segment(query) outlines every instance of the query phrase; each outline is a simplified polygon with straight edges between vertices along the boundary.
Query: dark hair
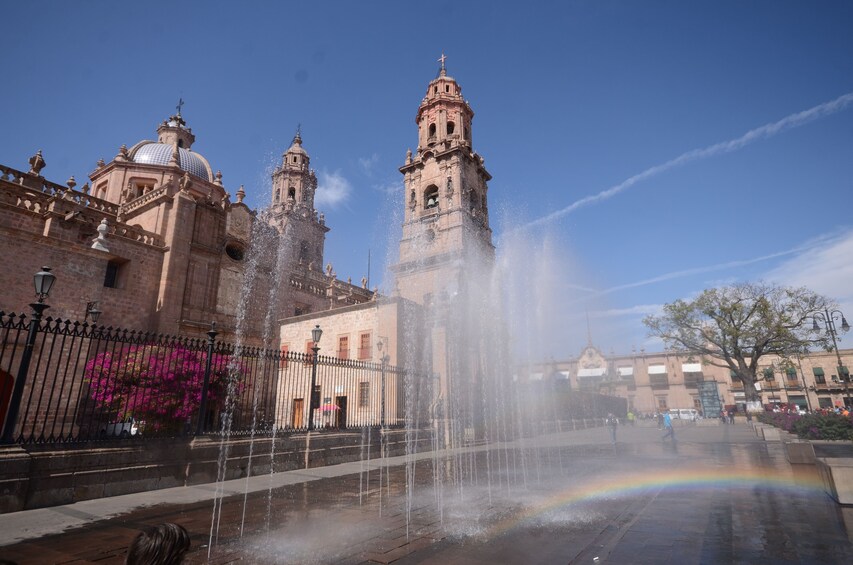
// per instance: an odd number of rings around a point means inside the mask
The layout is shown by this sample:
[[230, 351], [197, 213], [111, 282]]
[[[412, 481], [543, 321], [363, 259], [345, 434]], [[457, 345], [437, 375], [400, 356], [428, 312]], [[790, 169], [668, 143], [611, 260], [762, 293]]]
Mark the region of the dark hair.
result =
[[165, 523], [155, 526], [149, 527], [138, 534], [128, 549], [125, 565], [180, 565], [186, 553], [190, 547], [190, 538], [186, 528], [173, 523]]

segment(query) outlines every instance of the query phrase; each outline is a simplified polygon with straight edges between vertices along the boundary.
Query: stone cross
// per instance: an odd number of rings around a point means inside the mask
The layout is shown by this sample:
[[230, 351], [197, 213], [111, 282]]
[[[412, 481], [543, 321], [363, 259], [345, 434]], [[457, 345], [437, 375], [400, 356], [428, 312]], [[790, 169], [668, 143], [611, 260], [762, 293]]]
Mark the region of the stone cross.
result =
[[176, 107], [177, 111], [177, 115], [181, 116], [181, 111], [182, 107], [185, 103], [180, 96], [178, 105]]

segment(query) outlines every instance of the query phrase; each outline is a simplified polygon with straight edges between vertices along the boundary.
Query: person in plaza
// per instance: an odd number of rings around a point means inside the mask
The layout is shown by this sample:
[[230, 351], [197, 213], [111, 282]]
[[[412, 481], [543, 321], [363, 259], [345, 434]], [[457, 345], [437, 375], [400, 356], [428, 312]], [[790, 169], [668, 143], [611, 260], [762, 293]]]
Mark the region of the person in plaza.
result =
[[663, 436], [662, 435], [662, 440], [666, 440], [668, 437], [675, 441], [674, 430], [671, 417], [669, 413], [664, 415], [664, 428], [665, 432]]
[[138, 534], [129, 547], [127, 556], [125, 561], [126, 565], [180, 565], [189, 549], [191, 542], [188, 532], [184, 527], [173, 523], [164, 523], [159, 525], [147, 528]]
[[657, 419], [658, 429], [663, 429], [664, 423], [664, 419], [663, 415], [659, 410], [656, 414]]
[[630, 409], [627, 414], [627, 418], [628, 424], [632, 426], [635, 425], [635, 414]]
[[611, 439], [611, 443], [616, 444], [616, 432], [618, 424], [618, 420], [613, 413], [609, 413], [607, 417], [605, 422], [608, 427], [610, 431]]

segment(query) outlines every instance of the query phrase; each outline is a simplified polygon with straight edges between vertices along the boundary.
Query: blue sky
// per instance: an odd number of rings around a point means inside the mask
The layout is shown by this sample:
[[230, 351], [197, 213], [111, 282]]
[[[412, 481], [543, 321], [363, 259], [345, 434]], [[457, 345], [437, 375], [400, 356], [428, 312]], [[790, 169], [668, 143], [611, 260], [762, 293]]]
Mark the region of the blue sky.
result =
[[[37, 148], [44, 151], [47, 178], [61, 182], [73, 174], [80, 183], [99, 158], [112, 159], [120, 145], [154, 137], [156, 125], [184, 98], [183, 115], [198, 137], [193, 149], [207, 157], [232, 194], [243, 183], [253, 208], [269, 203], [269, 174], [301, 123], [304, 144], [321, 181], [320, 203], [330, 227], [325, 254], [340, 277], [360, 280], [372, 255], [371, 281], [383, 285], [385, 268], [396, 252], [401, 207], [399, 167], [417, 139], [414, 115], [442, 52], [475, 112], [472, 141], [491, 172], [489, 202], [495, 239], [514, 276], [525, 272], [530, 291], [513, 299], [542, 314], [540, 354], [562, 358], [576, 354], [586, 341], [588, 312], [593, 341], [606, 351], [659, 350], [662, 345], [646, 338], [640, 319], [663, 304], [721, 283], [758, 279], [808, 286], [839, 301], [849, 318], [853, 310], [853, 98], [853, 54], [853, 2], [529, 2], [521, 9], [490, 2], [148, 2], [140, 4], [105, 2], [5, 2], [0, 57], [5, 80], [0, 95], [0, 162], [21, 169]], [[536, 221], [615, 186], [624, 189], [549, 221]], [[744, 134], [815, 108], [814, 112], [743, 139]], [[656, 169], [696, 149], [694, 157]]]

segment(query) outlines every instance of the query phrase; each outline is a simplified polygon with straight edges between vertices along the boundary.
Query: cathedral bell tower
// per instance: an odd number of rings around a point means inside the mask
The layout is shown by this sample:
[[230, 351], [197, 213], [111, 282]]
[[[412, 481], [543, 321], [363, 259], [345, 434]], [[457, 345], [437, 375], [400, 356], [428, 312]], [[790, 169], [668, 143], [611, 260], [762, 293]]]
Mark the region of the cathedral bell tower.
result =
[[472, 149], [472, 121], [474, 114], [455, 79], [447, 75], [444, 58], [442, 54], [439, 76], [431, 82], [417, 112], [418, 144], [415, 154], [408, 150], [404, 166], [399, 169], [404, 176], [405, 208], [399, 262], [394, 268], [400, 296], [427, 305], [444, 294], [458, 292], [466, 271], [477, 266], [488, 268], [494, 263], [494, 256], [487, 202], [487, 181], [492, 178], [484, 166], [484, 160]]
[[313, 203], [318, 182], [314, 171], [309, 168], [310, 157], [302, 146], [301, 134], [298, 129], [291, 145], [283, 155], [281, 165], [272, 173], [272, 219], [276, 228], [294, 244], [291, 261], [306, 266], [312, 265], [318, 270], [322, 270], [325, 234], [329, 231], [322, 214], [318, 215]]

